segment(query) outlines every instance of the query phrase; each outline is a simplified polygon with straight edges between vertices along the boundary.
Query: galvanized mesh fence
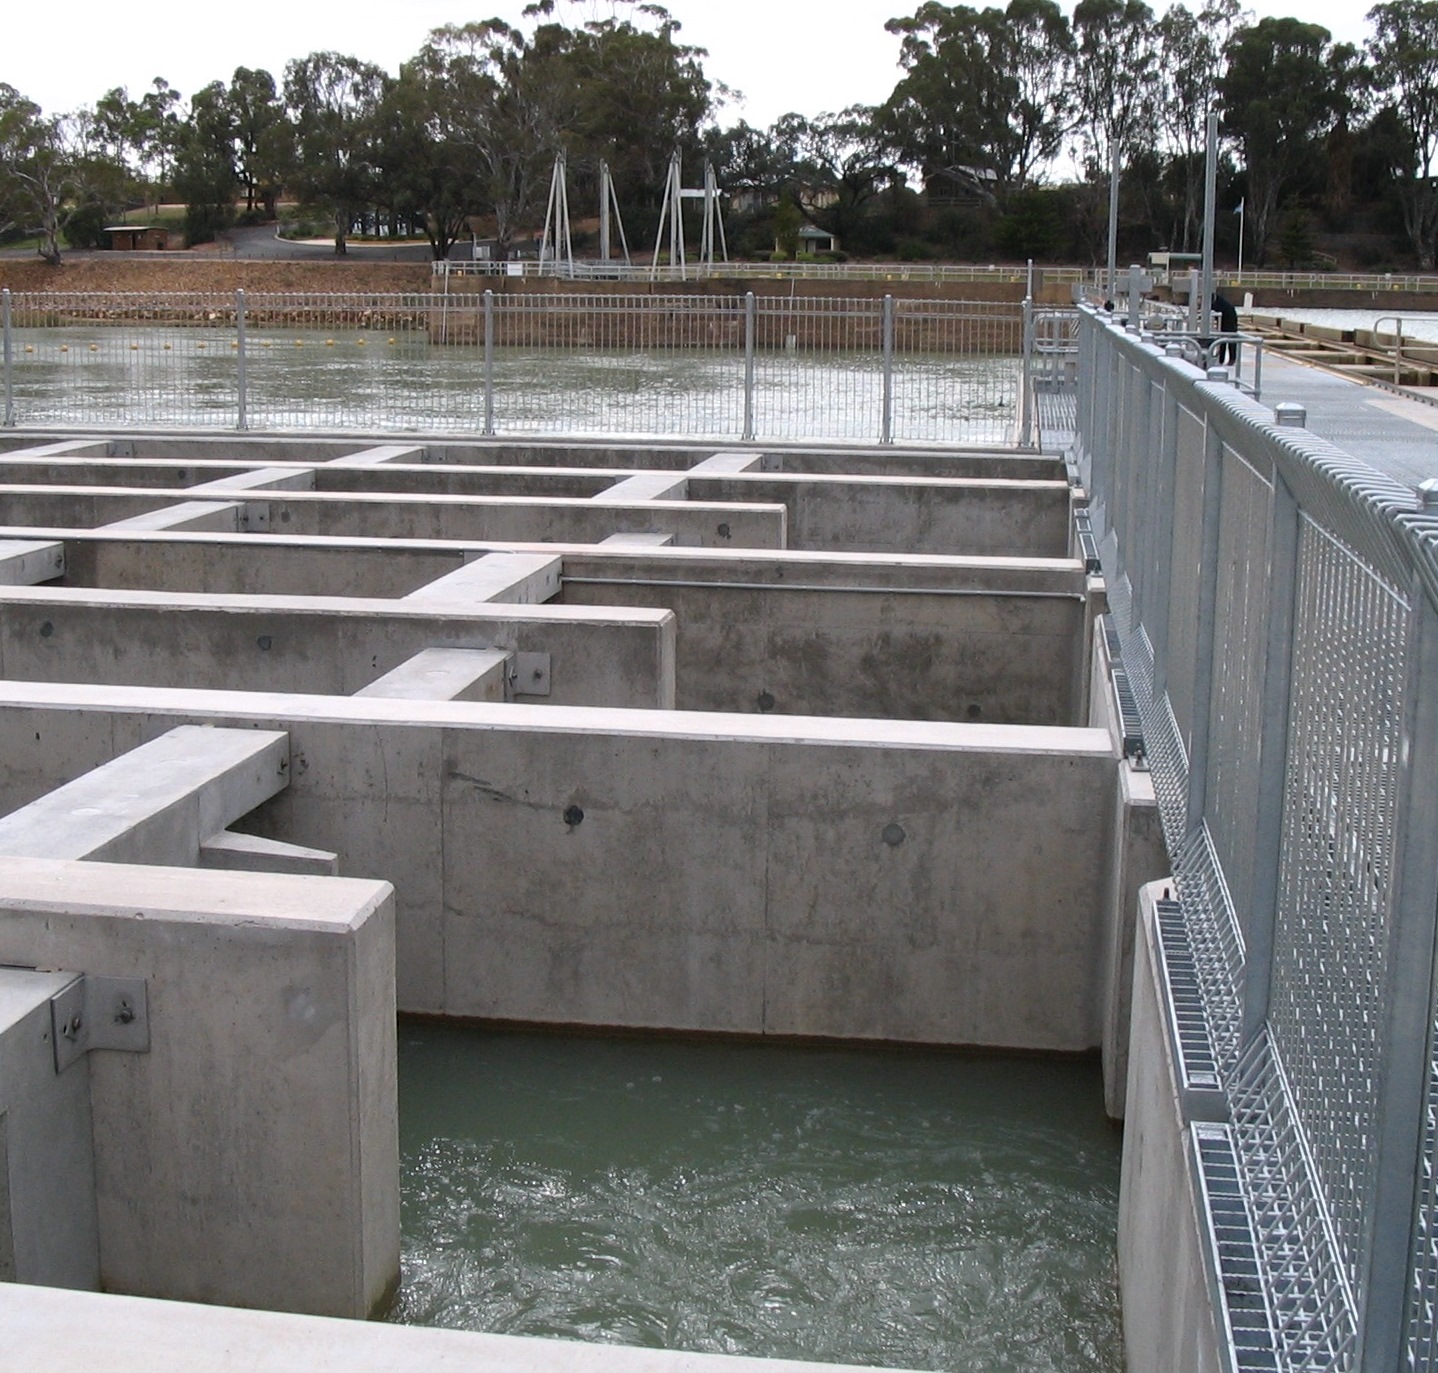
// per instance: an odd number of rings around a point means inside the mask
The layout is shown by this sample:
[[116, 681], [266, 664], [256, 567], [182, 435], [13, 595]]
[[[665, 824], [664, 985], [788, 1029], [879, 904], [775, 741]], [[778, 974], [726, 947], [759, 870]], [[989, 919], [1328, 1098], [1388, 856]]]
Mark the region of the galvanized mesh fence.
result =
[[[1217, 1066], [1220, 1090], [1192, 1119], [1231, 1141], [1194, 1157], [1234, 1159], [1262, 1302], [1231, 1290], [1232, 1273], [1214, 1271], [1212, 1289], [1236, 1304], [1217, 1328], [1249, 1331], [1226, 1352], [1231, 1369], [1438, 1368], [1438, 984], [1434, 971], [1438, 883], [1438, 517], [1416, 510], [1413, 494], [1202, 374], [1089, 312], [1081, 325], [1076, 464], [1090, 488], [1115, 627], [1141, 716], [1179, 900], [1159, 948], [1173, 957], [1175, 1062]], [[1221, 1269], [1228, 1238], [1215, 1234], [1207, 1257]], [[1256, 1310], [1271, 1326], [1264, 1339], [1249, 1339]]]
[[427, 294], [325, 295], [235, 293], [150, 296], [67, 293], [4, 294], [5, 424], [87, 427], [125, 422], [188, 427], [635, 435], [996, 444], [1015, 441], [1022, 408], [1024, 318], [1020, 306], [969, 302], [730, 295], [534, 294], [459, 291]]

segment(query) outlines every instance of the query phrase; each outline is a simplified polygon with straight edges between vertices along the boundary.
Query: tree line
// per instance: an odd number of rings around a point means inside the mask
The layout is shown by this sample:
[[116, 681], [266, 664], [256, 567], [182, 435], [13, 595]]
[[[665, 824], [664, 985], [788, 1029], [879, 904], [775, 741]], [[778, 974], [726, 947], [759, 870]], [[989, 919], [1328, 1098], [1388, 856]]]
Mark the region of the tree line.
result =
[[1099, 259], [1105, 240], [1109, 167], [1121, 166], [1125, 244], [1192, 252], [1200, 239], [1207, 112], [1221, 116], [1223, 205], [1243, 205], [1250, 261], [1311, 257], [1314, 231], [1367, 232], [1381, 254], [1395, 238], [1425, 270], [1438, 261], [1438, 0], [1386, 0], [1371, 9], [1364, 44], [1337, 43], [1323, 26], [1296, 18], [1253, 19], [1233, 0], [1176, 3], [1159, 15], [1143, 0], [1079, 0], [1069, 15], [1052, 0], [1010, 0], [1004, 8], [926, 3], [884, 25], [899, 40], [898, 79], [886, 102], [815, 115], [787, 114], [766, 130], [721, 120], [730, 91], [705, 73], [705, 51], [680, 41], [680, 24], [659, 4], [611, 0], [605, 18], [568, 0], [536, 0], [516, 26], [495, 19], [438, 28], [396, 74], [337, 51], [290, 60], [280, 77], [243, 67], [186, 98], [161, 78], [136, 98], [117, 87], [79, 111], [49, 115], [15, 88], [0, 82], [0, 233], [38, 236], [42, 254], [58, 262], [62, 243], [94, 247], [119, 211], [170, 197], [185, 204], [189, 240], [204, 241], [240, 219], [273, 219], [282, 194], [327, 220], [339, 252], [358, 225], [423, 235], [440, 258], [482, 218], [503, 252], [537, 226], [556, 153], [566, 152], [575, 205], [597, 199], [601, 164], [606, 164], [636, 239], [654, 230], [671, 152], [714, 163], [740, 251], [795, 253], [804, 219], [866, 255]]

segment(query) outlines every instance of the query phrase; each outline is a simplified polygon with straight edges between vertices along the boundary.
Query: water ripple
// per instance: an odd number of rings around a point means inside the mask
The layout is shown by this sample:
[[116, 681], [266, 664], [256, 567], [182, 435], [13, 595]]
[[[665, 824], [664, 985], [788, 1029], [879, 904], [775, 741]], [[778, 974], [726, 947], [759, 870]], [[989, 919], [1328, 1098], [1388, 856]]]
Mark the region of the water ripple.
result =
[[1113, 1260], [1118, 1140], [1102, 1119], [1092, 1066], [924, 1056], [549, 1039], [406, 1027], [402, 1035], [404, 1282], [395, 1318], [410, 1323], [667, 1348], [941, 1369], [1104, 1371], [1122, 1367]]

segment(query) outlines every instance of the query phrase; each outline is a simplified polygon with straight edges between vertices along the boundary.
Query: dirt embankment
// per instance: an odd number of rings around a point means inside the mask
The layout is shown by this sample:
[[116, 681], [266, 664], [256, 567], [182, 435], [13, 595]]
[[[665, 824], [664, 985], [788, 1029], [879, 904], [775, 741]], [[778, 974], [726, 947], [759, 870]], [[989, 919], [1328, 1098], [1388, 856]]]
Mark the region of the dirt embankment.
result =
[[[57, 269], [35, 258], [0, 258], [0, 286], [19, 292], [229, 292], [233, 291], [322, 293], [429, 292], [443, 289], [428, 263], [365, 262], [357, 253], [343, 260], [260, 261], [176, 253], [147, 257], [98, 254], [67, 257]], [[462, 295], [491, 289], [497, 294], [716, 295], [731, 296], [749, 291], [767, 296], [873, 298], [885, 296], [1003, 302], [1021, 301], [1024, 289], [1022, 274], [1016, 270], [1011, 280], [945, 283], [909, 276], [901, 264], [877, 280], [763, 278], [717, 279], [701, 282], [576, 282], [568, 280], [477, 276], [452, 278], [449, 292]], [[1068, 286], [1039, 290], [1039, 298], [1049, 304], [1068, 301]]]
[[252, 261], [173, 254], [150, 260], [99, 255], [66, 258], [57, 269], [38, 259], [0, 258], [0, 286], [19, 292], [57, 291], [74, 292], [229, 292], [238, 289], [260, 292], [421, 292], [433, 289], [429, 263], [366, 263], [362, 261], [311, 262], [303, 261]]

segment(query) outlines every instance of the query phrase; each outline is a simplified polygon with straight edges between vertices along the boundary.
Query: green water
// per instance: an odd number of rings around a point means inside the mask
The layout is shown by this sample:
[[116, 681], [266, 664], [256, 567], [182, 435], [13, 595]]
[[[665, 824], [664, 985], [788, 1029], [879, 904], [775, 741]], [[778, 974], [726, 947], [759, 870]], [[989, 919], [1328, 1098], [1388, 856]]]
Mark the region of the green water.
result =
[[400, 1027], [403, 1277], [396, 1319], [405, 1323], [679, 1349], [932, 1369], [1074, 1373], [1122, 1368], [1114, 1260], [1120, 1137], [1104, 1118], [1095, 1064], [913, 1053], [501, 1034], [407, 1022]]

